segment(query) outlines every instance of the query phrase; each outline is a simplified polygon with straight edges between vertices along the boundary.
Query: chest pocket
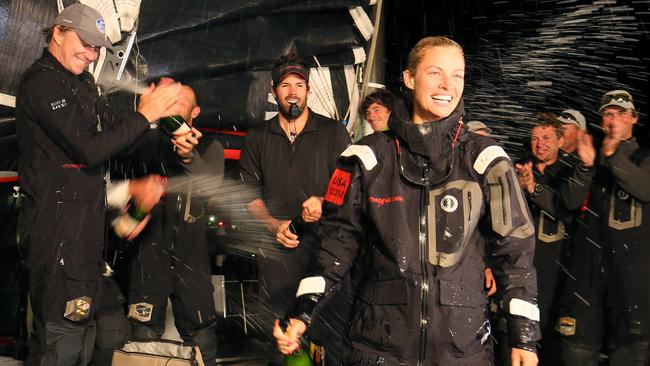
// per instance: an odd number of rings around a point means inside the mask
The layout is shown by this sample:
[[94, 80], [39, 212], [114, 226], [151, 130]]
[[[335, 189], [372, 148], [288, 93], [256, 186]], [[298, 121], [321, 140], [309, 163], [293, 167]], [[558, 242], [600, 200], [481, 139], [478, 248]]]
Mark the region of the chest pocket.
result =
[[460, 180], [452, 182], [430, 192], [428, 210], [428, 227], [429, 235], [428, 239], [429, 249], [428, 253], [430, 264], [449, 267], [457, 263], [462, 255], [471, 234], [476, 228], [482, 207], [483, 198], [480, 186], [475, 182]]
[[539, 240], [545, 243], [554, 243], [564, 238], [565, 234], [565, 226], [561, 221], [557, 221], [552, 217], [547, 214], [543, 211], [540, 211], [539, 223], [537, 231]]
[[636, 200], [624, 190], [619, 187], [615, 187], [611, 192], [608, 219], [608, 225], [612, 228], [618, 230], [623, 230], [638, 227], [642, 224], [642, 208], [641, 203]]

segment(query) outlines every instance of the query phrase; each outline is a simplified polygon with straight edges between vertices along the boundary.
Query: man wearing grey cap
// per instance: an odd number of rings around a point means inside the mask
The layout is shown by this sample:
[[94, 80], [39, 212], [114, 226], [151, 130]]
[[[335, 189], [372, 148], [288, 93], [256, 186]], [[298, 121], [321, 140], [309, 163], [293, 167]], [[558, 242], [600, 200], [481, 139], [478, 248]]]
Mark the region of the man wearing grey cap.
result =
[[561, 147], [562, 150], [567, 153], [575, 153], [577, 146], [577, 139], [580, 131], [586, 131], [586, 121], [584, 116], [578, 111], [574, 109], [566, 109], [556, 118], [562, 124], [563, 130], [563, 139], [564, 141]]
[[485, 123], [475, 120], [466, 123], [466, 125], [469, 131], [472, 132], [485, 136], [490, 136], [492, 132], [492, 131]]
[[[41, 57], [26, 70], [19, 85], [16, 102], [17, 138], [20, 151], [19, 160], [21, 189], [25, 197], [20, 211], [18, 227], [19, 243], [29, 271], [29, 292], [34, 315], [34, 332], [30, 340], [27, 365], [84, 365], [89, 362], [94, 338], [94, 316], [102, 304], [104, 262], [101, 254], [104, 238], [105, 202], [104, 164], [110, 156], [136, 144], [136, 140], [150, 130], [150, 124], [162, 117], [176, 113], [176, 99], [181, 85], [152, 86], [146, 95], [141, 96], [137, 112], [123, 118], [116, 118], [100, 95], [91, 74], [84, 70], [97, 58], [100, 47], [111, 47], [105, 35], [103, 18], [97, 11], [83, 4], [74, 4], [64, 9], [45, 33], [48, 45]], [[133, 199], [145, 209], [144, 196], [136, 194]], [[151, 143], [143, 140], [138, 145], [146, 147]]]
[[638, 114], [630, 94], [623, 90], [614, 90], [603, 94], [599, 111], [602, 117], [601, 125], [605, 134], [596, 167], [597, 171], [592, 183], [587, 206], [576, 234], [575, 255], [568, 271], [575, 277], [569, 284], [568, 296], [563, 299], [565, 304], [558, 328], [564, 336], [562, 354], [564, 364], [597, 365], [599, 352], [604, 339], [608, 339], [609, 365], [643, 365], [647, 358], [647, 352], [650, 335], [650, 249], [647, 239], [650, 234], [650, 151], [639, 146], [633, 135], [633, 126], [638, 122]]

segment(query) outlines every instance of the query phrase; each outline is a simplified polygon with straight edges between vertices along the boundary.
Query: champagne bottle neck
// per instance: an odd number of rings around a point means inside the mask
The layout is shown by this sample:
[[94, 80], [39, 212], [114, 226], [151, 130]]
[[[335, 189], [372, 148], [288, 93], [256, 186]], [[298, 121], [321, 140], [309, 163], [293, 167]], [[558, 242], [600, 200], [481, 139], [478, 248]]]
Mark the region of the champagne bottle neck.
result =
[[133, 201], [129, 207], [128, 211], [129, 215], [130, 216], [134, 219], [141, 221], [148, 215], [148, 212], [141, 210]]
[[180, 115], [176, 115], [165, 117], [160, 119], [160, 125], [169, 133], [173, 135], [179, 135], [189, 133], [191, 130], [185, 121]]

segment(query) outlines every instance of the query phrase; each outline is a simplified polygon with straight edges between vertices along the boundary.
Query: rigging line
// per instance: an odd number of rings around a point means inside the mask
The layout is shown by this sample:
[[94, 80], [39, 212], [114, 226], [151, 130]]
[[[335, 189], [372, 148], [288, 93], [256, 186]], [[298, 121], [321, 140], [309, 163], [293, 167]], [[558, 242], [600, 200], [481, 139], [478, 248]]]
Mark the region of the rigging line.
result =
[[321, 100], [321, 103], [326, 107], [330, 107], [330, 113], [335, 119], [339, 120], [339, 115], [334, 98], [333, 90], [331, 87], [331, 71], [330, 74], [330, 79], [329, 77], [330, 84], [327, 83], [327, 78], [323, 74], [323, 68], [320, 63], [316, 55], [312, 55], [313, 58], [317, 65], [316, 72], [321, 80], [323, 89], [324, 89], [323, 98], [326, 100]]

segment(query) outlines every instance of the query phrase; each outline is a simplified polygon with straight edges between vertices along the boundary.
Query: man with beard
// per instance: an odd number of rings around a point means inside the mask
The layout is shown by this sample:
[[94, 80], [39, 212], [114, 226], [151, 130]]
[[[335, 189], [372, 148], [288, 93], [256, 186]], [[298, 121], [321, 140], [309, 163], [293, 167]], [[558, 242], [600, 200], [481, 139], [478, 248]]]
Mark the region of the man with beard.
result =
[[[553, 115], [542, 115], [532, 130], [530, 143], [533, 160], [515, 166], [519, 176], [519, 183], [527, 194], [528, 202], [536, 226], [536, 240], [534, 264], [538, 272], [538, 301], [541, 315], [540, 320], [542, 331], [542, 345], [540, 355], [541, 362], [545, 364], [558, 364], [552, 358], [557, 356], [556, 335], [553, 330], [554, 321], [557, 317], [558, 302], [555, 293], [564, 281], [561, 271], [565, 249], [566, 223], [570, 221], [573, 212], [586, 197], [589, 185], [566, 178], [580, 173], [572, 173], [572, 170], [592, 171], [595, 157], [592, 149], [583, 148], [590, 145], [580, 144], [576, 147], [578, 153], [583, 159], [583, 163], [574, 167], [563, 164], [558, 158], [563, 139], [562, 127]], [[571, 205], [565, 197], [569, 191], [571, 197], [576, 197], [577, 207]]]
[[535, 270], [532, 265], [534, 245], [534, 228], [513, 168], [505, 151], [490, 138], [467, 132], [462, 122], [465, 61], [461, 46], [446, 37], [428, 37], [419, 41], [409, 54], [408, 67], [403, 73], [404, 84], [413, 94], [412, 116], [403, 116], [396, 107], [389, 120], [389, 131], [368, 136], [342, 153], [327, 189], [318, 235], [321, 242], [309, 272], [301, 281], [294, 300], [296, 308], [287, 314], [288, 327], [283, 332], [277, 319], [274, 331], [279, 351], [289, 355], [300, 347], [299, 337], [321, 314], [322, 305], [332, 298], [357, 258], [365, 261], [359, 282], [350, 333], [353, 349], [348, 365], [491, 365], [491, 336], [486, 314], [487, 295], [484, 291], [484, 274], [486, 251], [492, 254], [490, 264], [501, 290], [497, 293], [499, 305], [507, 315], [512, 365], [536, 366], [539, 311], [535, 302], [536, 290]]
[[[320, 218], [323, 198], [330, 175], [334, 169], [337, 158], [350, 142], [348, 132], [341, 123], [315, 113], [307, 107], [309, 88], [309, 69], [292, 53], [279, 60], [272, 70], [272, 93], [279, 107], [279, 115], [250, 129], [247, 133], [240, 161], [240, 170], [243, 181], [258, 190], [258, 196], [247, 205], [252, 215], [262, 223], [275, 239], [271, 249], [259, 263], [261, 293], [268, 298], [267, 304], [276, 315], [285, 313], [311, 256], [314, 241], [309, 239], [309, 231]], [[308, 231], [299, 237], [290, 227], [292, 219], [302, 218]]]

